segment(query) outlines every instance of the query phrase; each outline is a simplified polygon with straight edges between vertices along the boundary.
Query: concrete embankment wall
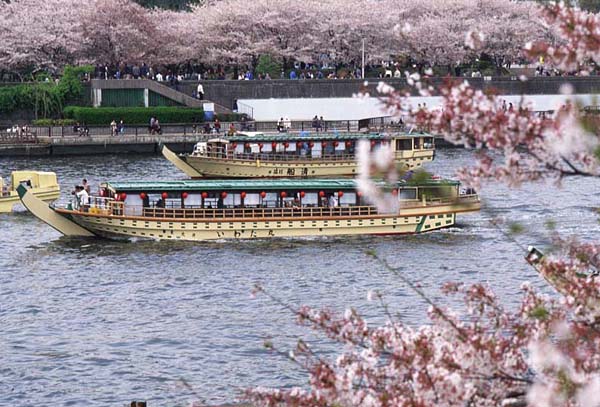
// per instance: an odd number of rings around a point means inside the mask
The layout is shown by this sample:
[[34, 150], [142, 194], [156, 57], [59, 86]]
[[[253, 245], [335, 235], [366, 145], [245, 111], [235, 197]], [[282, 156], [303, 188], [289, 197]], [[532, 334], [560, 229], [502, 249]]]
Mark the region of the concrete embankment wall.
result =
[[[202, 81], [205, 97], [227, 107], [232, 108], [236, 100], [244, 99], [295, 98], [330, 98], [351, 97], [365, 87], [363, 79], [324, 79], [322, 80], [254, 80], [250, 81], [240, 80], [218, 80]], [[600, 77], [533, 77], [523, 82], [516, 77], [473, 78], [450, 78], [456, 80], [468, 80], [471, 85], [479, 89], [496, 89], [500, 94], [509, 95], [553, 95], [560, 94], [561, 86], [566, 83], [572, 84], [575, 94], [600, 94]], [[377, 84], [382, 81], [396, 88], [407, 88], [406, 80], [393, 78], [381, 79], [370, 79], [366, 87], [371, 95], [375, 95]], [[188, 81], [179, 85], [179, 90], [191, 95], [197, 87], [198, 81]], [[445, 78], [433, 78], [429, 81], [436, 87], [444, 85]]]
[[[0, 145], [0, 157], [31, 156], [63, 156], [86, 155], [125, 154], [160, 154], [159, 143], [126, 143], [110, 144], [92, 143], [88, 144], [80, 143], [68, 145], [66, 144], [59, 145], [45, 144], [38, 144], [14, 145]], [[184, 142], [169, 142], [164, 144], [171, 150], [178, 153], [191, 152], [196, 141], [191, 140]]]

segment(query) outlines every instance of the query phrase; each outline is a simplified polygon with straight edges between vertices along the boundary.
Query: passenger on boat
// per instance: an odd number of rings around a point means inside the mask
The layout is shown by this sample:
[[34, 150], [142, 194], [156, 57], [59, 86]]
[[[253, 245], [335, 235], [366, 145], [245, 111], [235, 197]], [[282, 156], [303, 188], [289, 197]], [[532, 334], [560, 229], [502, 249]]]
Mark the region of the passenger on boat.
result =
[[84, 211], [86, 211], [89, 206], [89, 196], [83, 186], [77, 185], [72, 193], [75, 197], [74, 205], [74, 209]]
[[158, 201], [157, 201], [155, 206], [158, 208], [165, 208], [165, 201], [161, 198], [159, 198]]

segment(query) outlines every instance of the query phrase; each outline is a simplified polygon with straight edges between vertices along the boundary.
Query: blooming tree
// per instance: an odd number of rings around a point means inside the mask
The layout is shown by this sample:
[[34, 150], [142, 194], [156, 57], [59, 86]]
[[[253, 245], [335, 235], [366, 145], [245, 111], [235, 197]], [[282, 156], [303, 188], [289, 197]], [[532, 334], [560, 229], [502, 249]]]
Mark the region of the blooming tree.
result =
[[399, 58], [408, 58], [431, 65], [449, 65], [472, 61], [479, 54], [465, 48], [463, 42], [465, 29], [477, 29], [489, 38], [489, 47], [480, 51], [489, 54], [498, 62], [514, 60], [520, 51], [513, 46], [515, 37], [524, 36], [537, 40], [543, 37], [544, 27], [534, 23], [537, 13], [530, 2], [508, 2], [501, 0], [381, 0], [283, 1], [257, 0], [249, 3], [242, 0], [206, 1], [180, 12], [143, 8], [131, 0], [89, 1], [83, 6], [73, 0], [51, 0], [44, 2], [29, 0], [13, 0], [8, 3], [0, 2], [0, 32], [4, 41], [0, 45], [0, 67], [19, 70], [32, 66], [37, 69], [60, 68], [69, 63], [89, 62], [94, 63], [145, 62], [151, 64], [197, 62], [211, 64], [255, 64], [259, 55], [268, 54], [286, 62], [299, 61], [318, 63], [324, 55], [337, 64], [359, 64], [364, 40], [367, 62], [372, 63]]
[[[592, 407], [600, 405], [600, 278], [600, 245], [554, 235], [553, 250], [545, 255], [535, 249], [529, 249], [526, 259], [558, 292], [557, 296], [541, 295], [524, 283], [522, 302], [516, 311], [508, 311], [489, 288], [481, 284], [467, 286], [451, 283], [442, 288], [447, 295], [458, 295], [465, 305], [466, 313], [458, 314], [431, 301], [421, 289], [375, 254], [381, 266], [394, 273], [429, 304], [429, 324], [418, 327], [409, 326], [393, 318], [380, 295], [371, 293], [371, 297], [381, 301], [388, 320], [384, 326], [371, 326], [353, 309], [340, 316], [331, 312], [303, 307], [293, 310], [300, 324], [310, 326], [343, 345], [344, 349], [334, 361], [322, 358], [301, 340], [289, 357], [309, 372], [309, 386], [283, 390], [258, 388], [247, 391], [247, 398], [260, 405], [327, 406], [507, 406], [511, 405]], [[572, 176], [598, 177], [598, 135], [582, 127], [575, 101], [544, 117], [535, 115], [524, 105], [511, 110], [503, 106], [498, 97], [475, 90], [466, 83], [449, 82], [439, 90], [443, 100], [441, 111], [411, 110], [406, 101], [406, 93], [381, 85], [380, 89], [392, 113], [412, 115], [416, 124], [443, 135], [450, 141], [481, 150], [482, 155], [475, 167], [463, 170], [462, 176], [472, 183], [494, 177], [513, 185], [545, 178], [559, 179]], [[546, 50], [545, 59], [559, 68], [586, 68], [586, 63], [599, 55], [595, 40], [599, 24], [593, 17], [562, 5], [552, 5], [544, 14], [547, 23], [562, 26], [560, 42], [553, 46], [540, 43], [528, 48], [534, 56]], [[385, 211], [384, 192], [368, 181], [374, 170], [394, 182], [392, 160], [385, 151], [371, 152], [367, 145], [359, 148], [361, 175], [357, 186]], [[430, 94], [436, 90], [414, 73], [407, 80], [423, 94]], [[473, 47], [485, 46], [485, 35], [470, 33], [467, 42]], [[587, 28], [573, 27], [572, 22], [585, 23]]]

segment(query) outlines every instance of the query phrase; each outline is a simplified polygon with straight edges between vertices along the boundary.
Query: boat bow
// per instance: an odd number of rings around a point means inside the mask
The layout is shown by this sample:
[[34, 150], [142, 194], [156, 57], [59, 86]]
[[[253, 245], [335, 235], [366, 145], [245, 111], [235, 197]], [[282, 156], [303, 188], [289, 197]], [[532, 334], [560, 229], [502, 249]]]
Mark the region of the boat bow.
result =
[[53, 210], [48, 204], [36, 197], [26, 188], [21, 184], [17, 189], [20, 199], [24, 206], [35, 216], [59, 232], [66, 236], [90, 237], [95, 236], [93, 233], [66, 217]]
[[203, 175], [195, 169], [182, 159], [175, 153], [169, 149], [165, 145], [161, 145], [161, 152], [164, 157], [172, 163], [180, 170], [184, 172], [188, 177], [195, 178], [202, 177]]

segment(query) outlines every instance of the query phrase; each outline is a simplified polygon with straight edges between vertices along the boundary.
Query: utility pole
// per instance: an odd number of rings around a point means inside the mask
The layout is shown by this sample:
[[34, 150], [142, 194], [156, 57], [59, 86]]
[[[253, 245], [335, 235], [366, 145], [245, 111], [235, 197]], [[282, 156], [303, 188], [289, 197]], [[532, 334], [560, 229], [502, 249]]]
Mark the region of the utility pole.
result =
[[365, 77], [365, 40], [363, 37], [362, 42], [362, 71], [361, 69], [362, 75], [362, 79], [366, 78]]

